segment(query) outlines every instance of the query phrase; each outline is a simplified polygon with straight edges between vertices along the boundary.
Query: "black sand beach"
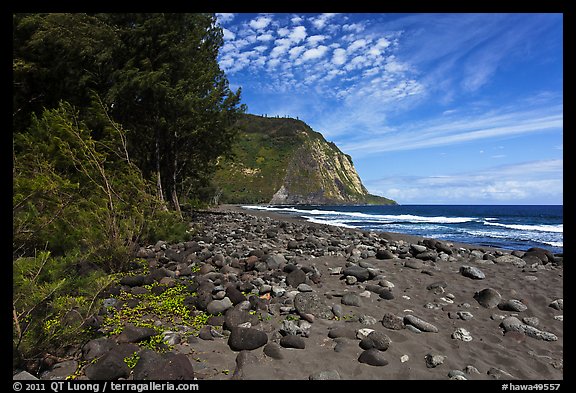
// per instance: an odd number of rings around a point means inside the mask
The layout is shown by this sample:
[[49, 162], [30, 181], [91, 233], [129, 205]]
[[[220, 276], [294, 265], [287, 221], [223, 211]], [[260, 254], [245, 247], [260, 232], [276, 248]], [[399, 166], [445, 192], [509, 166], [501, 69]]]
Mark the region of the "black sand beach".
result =
[[[213, 314], [198, 336], [190, 334], [185, 326], [166, 326], [173, 344], [167, 354], [154, 354], [138, 348], [140, 363], [119, 377], [133, 380], [158, 377], [150, 368], [165, 370], [162, 379], [308, 380], [314, 379], [369, 380], [563, 380], [563, 275], [562, 258], [540, 250], [517, 252], [443, 242], [394, 233], [373, 233], [309, 223], [304, 220], [269, 212], [247, 211], [238, 206], [222, 206], [214, 210], [193, 213], [193, 221], [199, 230], [191, 241], [175, 245], [159, 243], [141, 249], [139, 255], [147, 261], [150, 271], [142, 280], [154, 280], [162, 285], [185, 283], [195, 292], [194, 308]], [[90, 359], [86, 348], [94, 348], [95, 343], [88, 343], [77, 356], [91, 363], [82, 370], [83, 377], [108, 379], [104, 366], [111, 353], [123, 346], [135, 344], [121, 334], [101, 339], [113, 343]], [[136, 293], [145, 291], [137, 280], [125, 280], [120, 290]], [[55, 371], [49, 370], [39, 377], [47, 379]]]

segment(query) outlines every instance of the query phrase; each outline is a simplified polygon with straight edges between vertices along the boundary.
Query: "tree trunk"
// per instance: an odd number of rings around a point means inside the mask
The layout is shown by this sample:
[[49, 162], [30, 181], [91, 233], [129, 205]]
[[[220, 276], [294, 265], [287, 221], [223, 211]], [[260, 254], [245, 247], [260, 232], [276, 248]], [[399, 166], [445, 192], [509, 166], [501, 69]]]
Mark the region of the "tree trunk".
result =
[[[174, 146], [173, 151], [173, 158], [174, 156], [172, 171], [172, 201], [174, 208], [181, 219], [184, 217], [182, 217], [181, 208], [179, 202], [177, 190], [177, 173], [178, 163], [177, 156], [178, 158], [177, 150], [178, 146]], [[177, 138], [177, 132], [174, 132], [174, 144], [176, 144], [178, 139]]]
[[157, 189], [158, 195], [161, 201], [163, 206], [163, 210], [168, 210], [166, 206], [163, 191], [161, 174], [160, 157], [160, 149], [159, 144], [158, 135], [156, 135], [155, 146], [156, 167], [157, 177]]

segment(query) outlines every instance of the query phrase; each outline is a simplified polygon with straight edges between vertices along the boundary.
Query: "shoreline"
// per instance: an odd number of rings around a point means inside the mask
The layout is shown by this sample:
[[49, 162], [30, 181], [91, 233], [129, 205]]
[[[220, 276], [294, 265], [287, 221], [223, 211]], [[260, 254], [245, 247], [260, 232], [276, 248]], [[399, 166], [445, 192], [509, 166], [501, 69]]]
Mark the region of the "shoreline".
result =
[[[243, 205], [229, 204], [224, 204], [206, 210], [212, 212], [216, 212], [227, 213], [225, 212], [241, 213], [258, 217], [267, 217], [275, 220], [321, 227], [338, 227], [334, 225], [311, 222], [302, 216], [284, 214], [266, 210], [256, 210], [244, 208]], [[339, 227], [346, 230], [355, 231], [362, 233], [374, 233], [387, 239], [393, 241], [402, 241], [410, 243], [417, 243], [430, 238], [428, 237], [388, 231], [370, 231], [357, 228], [353, 228]], [[436, 239], [451, 244], [456, 247], [472, 250], [491, 251], [491, 252], [498, 251], [509, 253], [517, 250], [490, 246]]]

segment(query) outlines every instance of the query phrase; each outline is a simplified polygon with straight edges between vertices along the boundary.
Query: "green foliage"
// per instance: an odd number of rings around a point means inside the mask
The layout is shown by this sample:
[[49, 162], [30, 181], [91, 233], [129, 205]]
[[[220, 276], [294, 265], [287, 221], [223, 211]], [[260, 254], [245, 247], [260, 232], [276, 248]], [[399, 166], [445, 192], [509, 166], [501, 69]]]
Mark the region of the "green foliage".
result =
[[[161, 333], [167, 327], [185, 326], [191, 329], [191, 333], [197, 333], [207, 322], [209, 314], [190, 307], [184, 302], [188, 297], [196, 295], [189, 291], [185, 285], [179, 284], [172, 287], [166, 287], [158, 284], [144, 286], [149, 292], [136, 295], [125, 292], [121, 292], [117, 299], [121, 305], [119, 308], [110, 307], [103, 323], [102, 329], [110, 335], [115, 335], [121, 333], [127, 324], [139, 327], [149, 327], [157, 330], [159, 334], [151, 337], [139, 345], [158, 351], [166, 350], [167, 346], [163, 341]], [[158, 327], [154, 322], [161, 321], [162, 328]], [[127, 300], [132, 301], [130, 306], [124, 305]], [[155, 294], [154, 288], [164, 289]]]
[[124, 358], [124, 361], [130, 369], [133, 369], [137, 364], [140, 359], [140, 355], [136, 352], [135, 352], [130, 356], [128, 356]]
[[[102, 139], [94, 140], [91, 132], [78, 117], [78, 112], [67, 103], [62, 103], [58, 108], [45, 111], [40, 119], [34, 116], [28, 131], [14, 135], [13, 176], [13, 301], [14, 349], [24, 358], [34, 357], [43, 351], [54, 351], [63, 344], [75, 343], [90, 333], [82, 327], [100, 305], [96, 295], [115, 277], [106, 273], [122, 271], [129, 266], [139, 241], [165, 235], [171, 240], [186, 239], [186, 227], [173, 212], [162, 211], [160, 202], [150, 193], [150, 189], [138, 170], [123, 153], [123, 131], [114, 124], [103, 128]], [[78, 274], [81, 264], [92, 264], [94, 273]]]
[[49, 251], [41, 251], [35, 256], [17, 258], [13, 264], [13, 349], [25, 358], [35, 357], [43, 352], [80, 342], [91, 334], [86, 324], [99, 310], [100, 303], [97, 297], [99, 293], [112, 283], [113, 277], [106, 275], [100, 270], [85, 274], [78, 274], [77, 268], [78, 254], [65, 257], [53, 257]]

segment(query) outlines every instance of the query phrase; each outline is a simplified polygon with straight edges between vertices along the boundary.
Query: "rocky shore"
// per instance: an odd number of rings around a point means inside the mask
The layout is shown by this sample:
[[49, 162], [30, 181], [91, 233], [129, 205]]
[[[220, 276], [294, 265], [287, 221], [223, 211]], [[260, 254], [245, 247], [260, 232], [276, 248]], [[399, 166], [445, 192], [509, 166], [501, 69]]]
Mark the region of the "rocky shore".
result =
[[538, 248], [525, 251], [497, 250], [391, 233], [373, 233], [309, 223], [305, 221], [264, 212], [253, 212], [230, 206], [211, 211], [196, 212], [191, 219], [199, 229], [190, 241], [173, 245], [162, 242], [139, 249], [140, 262], [103, 295], [104, 307], [92, 324], [102, 335], [70, 351], [70, 356], [45, 362], [37, 370], [19, 371], [14, 378], [111, 380], [178, 379], [310, 380], [327, 379], [367, 380], [382, 379], [394, 380], [449, 379], [472, 380], [563, 380], [563, 257]]

